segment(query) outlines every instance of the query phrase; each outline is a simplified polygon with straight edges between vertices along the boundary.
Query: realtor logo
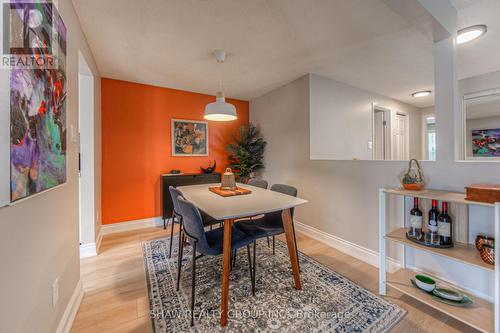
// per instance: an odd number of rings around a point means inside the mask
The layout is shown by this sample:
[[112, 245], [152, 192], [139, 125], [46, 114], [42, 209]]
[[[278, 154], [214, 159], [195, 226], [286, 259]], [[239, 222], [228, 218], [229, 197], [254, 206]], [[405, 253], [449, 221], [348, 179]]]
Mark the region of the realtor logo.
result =
[[59, 16], [52, 1], [9, 0], [3, 2], [1, 7], [2, 31], [2, 41], [1, 45], [2, 49], [2, 55], [0, 68], [5, 69], [50, 69], [57, 68], [57, 55], [58, 49], [53, 48], [53, 45], [58, 45], [57, 41], [60, 37], [57, 32], [57, 25], [60, 20]]

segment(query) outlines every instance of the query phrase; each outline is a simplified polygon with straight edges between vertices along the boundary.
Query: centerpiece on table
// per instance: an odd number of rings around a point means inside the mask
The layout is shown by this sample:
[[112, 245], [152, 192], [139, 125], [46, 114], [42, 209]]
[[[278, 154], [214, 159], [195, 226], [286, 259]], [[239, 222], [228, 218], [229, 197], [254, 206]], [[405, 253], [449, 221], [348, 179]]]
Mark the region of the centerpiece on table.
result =
[[236, 182], [234, 173], [232, 172], [231, 168], [227, 168], [225, 172], [223, 173], [222, 178], [221, 186], [213, 187], [209, 187], [209, 190], [221, 196], [226, 197], [249, 194], [253, 191], [247, 189], [236, 186]]

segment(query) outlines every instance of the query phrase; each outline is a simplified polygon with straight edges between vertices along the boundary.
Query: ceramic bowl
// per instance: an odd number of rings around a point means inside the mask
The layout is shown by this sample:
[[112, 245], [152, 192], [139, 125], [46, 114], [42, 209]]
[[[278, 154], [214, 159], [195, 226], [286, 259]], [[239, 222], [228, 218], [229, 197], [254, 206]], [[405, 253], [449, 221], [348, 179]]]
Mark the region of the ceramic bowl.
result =
[[494, 265], [495, 263], [495, 251], [494, 246], [491, 245], [484, 242], [480, 251], [480, 255], [483, 261], [491, 265]]
[[415, 282], [419, 288], [428, 292], [432, 292], [436, 287], [436, 282], [431, 278], [424, 275], [416, 275], [415, 278]]
[[436, 288], [433, 290], [433, 294], [439, 297], [453, 301], [459, 302], [463, 300], [464, 299], [464, 295], [458, 292], [449, 289], [441, 288]]
[[477, 235], [476, 237], [475, 244], [478, 251], [481, 251], [483, 244], [488, 244], [494, 246], [494, 238], [483, 235]]

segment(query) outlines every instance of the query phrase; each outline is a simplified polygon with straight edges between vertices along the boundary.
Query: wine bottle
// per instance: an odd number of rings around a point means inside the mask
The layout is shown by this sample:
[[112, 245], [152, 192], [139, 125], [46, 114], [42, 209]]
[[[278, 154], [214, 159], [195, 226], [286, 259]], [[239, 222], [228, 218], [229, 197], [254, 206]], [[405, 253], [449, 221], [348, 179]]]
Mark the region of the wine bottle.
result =
[[414, 206], [410, 211], [410, 228], [408, 234], [411, 237], [417, 239], [421, 239], [422, 235], [422, 216], [423, 216], [422, 212], [419, 208], [419, 200], [416, 196], [414, 199]]
[[440, 244], [443, 245], [452, 245], [452, 220], [450, 216], [448, 215], [447, 210], [447, 206], [448, 206], [447, 202], [442, 202], [442, 211], [438, 218], [438, 232], [440, 240]]
[[427, 242], [433, 245], [439, 245], [440, 243], [440, 239], [438, 233], [438, 219], [439, 215], [438, 206], [438, 201], [436, 200], [432, 200], [432, 207], [428, 215], [429, 219], [428, 220], [428, 227]]

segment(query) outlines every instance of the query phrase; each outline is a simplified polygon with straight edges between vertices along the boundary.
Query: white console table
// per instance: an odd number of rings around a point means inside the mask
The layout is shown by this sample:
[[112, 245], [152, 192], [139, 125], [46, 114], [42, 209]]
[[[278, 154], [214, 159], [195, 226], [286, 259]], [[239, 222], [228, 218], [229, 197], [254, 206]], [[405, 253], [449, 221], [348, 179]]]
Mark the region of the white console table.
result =
[[[386, 295], [386, 288], [389, 286], [482, 332], [493, 332], [500, 333], [500, 270], [498, 262], [493, 266], [483, 262], [474, 244], [464, 244], [455, 242], [455, 247], [446, 249], [427, 247], [411, 241], [406, 238], [406, 197], [416, 197], [424, 199], [430, 199], [468, 205], [478, 205], [490, 207], [495, 210], [494, 218], [495, 228], [495, 255], [497, 262], [500, 258], [499, 254], [500, 232], [500, 203], [490, 204], [465, 200], [465, 193], [432, 190], [414, 191], [409, 191], [401, 189], [379, 189], [379, 246], [380, 250], [379, 275], [379, 294]], [[405, 247], [410, 247], [469, 265], [475, 266], [482, 269], [494, 272], [494, 303], [474, 297], [474, 307], [456, 307], [439, 302], [413, 286], [410, 280], [416, 274], [421, 273], [432, 276], [425, 272], [418, 272], [406, 267], [405, 260]], [[398, 195], [403, 197], [404, 219], [402, 225], [394, 230], [386, 230], [386, 199], [387, 195]], [[400, 270], [389, 274], [386, 269], [386, 245], [388, 241], [403, 245], [403, 251]], [[461, 290], [459, 286], [453, 286], [440, 280], [439, 278], [434, 278], [443, 286], [448, 285], [452, 288]]]

